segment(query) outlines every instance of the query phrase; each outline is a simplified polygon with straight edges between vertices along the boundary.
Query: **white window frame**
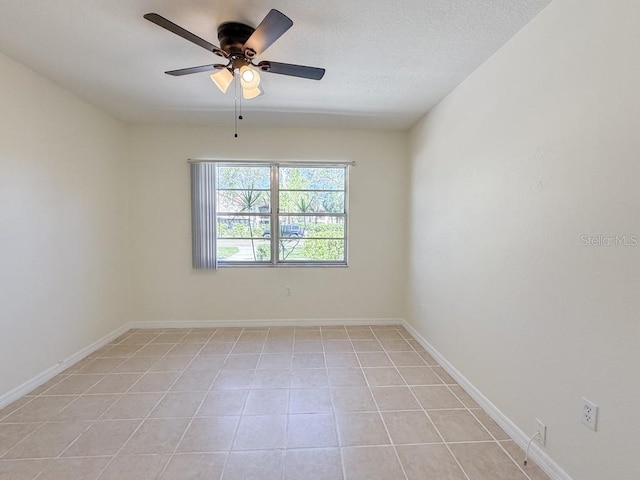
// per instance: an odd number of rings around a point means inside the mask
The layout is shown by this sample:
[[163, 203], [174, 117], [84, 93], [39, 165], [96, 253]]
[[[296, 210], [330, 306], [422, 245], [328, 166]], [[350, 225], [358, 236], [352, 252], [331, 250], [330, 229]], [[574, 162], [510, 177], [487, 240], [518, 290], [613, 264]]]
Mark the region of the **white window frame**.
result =
[[[305, 162], [253, 161], [225, 160], [212, 160], [206, 162], [215, 164], [215, 178], [212, 193], [215, 200], [218, 191], [217, 176], [218, 167], [245, 167], [250, 166], [263, 167], [270, 166], [270, 212], [250, 212], [242, 213], [243, 216], [249, 216], [264, 217], [268, 215], [270, 219], [270, 234], [271, 260], [265, 261], [231, 261], [217, 258], [217, 247], [215, 247], [216, 257], [215, 268], [242, 267], [252, 268], [259, 267], [348, 267], [349, 239], [349, 166], [353, 165], [353, 162]], [[344, 190], [335, 190], [344, 193], [344, 212], [307, 212], [303, 213], [281, 212], [279, 207], [280, 193], [279, 176], [280, 168], [344, 168]], [[325, 260], [280, 260], [281, 231], [280, 222], [281, 213], [289, 217], [305, 217], [309, 218], [327, 216], [341, 218], [344, 226], [344, 256], [342, 260], [333, 261]], [[214, 208], [215, 212], [214, 223], [218, 223], [218, 214], [231, 214], [235, 212], [218, 212], [216, 204]], [[218, 234], [215, 228], [212, 233], [214, 245], [217, 244]], [[313, 236], [304, 239], [314, 240]], [[306, 191], [324, 191], [311, 189]], [[200, 163], [205, 161], [191, 161]], [[194, 262], [194, 268], [198, 268]]]

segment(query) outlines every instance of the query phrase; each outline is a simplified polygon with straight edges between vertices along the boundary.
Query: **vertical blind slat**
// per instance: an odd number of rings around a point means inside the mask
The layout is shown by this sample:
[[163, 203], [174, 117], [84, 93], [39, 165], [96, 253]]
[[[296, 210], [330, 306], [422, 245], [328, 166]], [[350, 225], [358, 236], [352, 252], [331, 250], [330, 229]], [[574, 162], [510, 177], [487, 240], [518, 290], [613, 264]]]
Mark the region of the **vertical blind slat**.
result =
[[197, 269], [214, 269], [218, 266], [216, 260], [215, 203], [215, 164], [211, 163], [190, 163], [191, 189], [192, 233], [192, 268]]

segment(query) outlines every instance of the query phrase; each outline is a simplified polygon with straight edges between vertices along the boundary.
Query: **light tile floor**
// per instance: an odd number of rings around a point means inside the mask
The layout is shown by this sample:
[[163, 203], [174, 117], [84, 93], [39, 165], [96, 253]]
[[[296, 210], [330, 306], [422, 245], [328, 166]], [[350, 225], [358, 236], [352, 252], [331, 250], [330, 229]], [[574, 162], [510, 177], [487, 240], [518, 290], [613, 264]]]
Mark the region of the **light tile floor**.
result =
[[522, 450], [504, 433], [402, 327], [300, 327], [132, 330], [0, 412], [0, 480], [152, 480], [220, 479], [225, 480], [341, 480], [538, 480], [547, 478], [536, 465], [522, 466]]

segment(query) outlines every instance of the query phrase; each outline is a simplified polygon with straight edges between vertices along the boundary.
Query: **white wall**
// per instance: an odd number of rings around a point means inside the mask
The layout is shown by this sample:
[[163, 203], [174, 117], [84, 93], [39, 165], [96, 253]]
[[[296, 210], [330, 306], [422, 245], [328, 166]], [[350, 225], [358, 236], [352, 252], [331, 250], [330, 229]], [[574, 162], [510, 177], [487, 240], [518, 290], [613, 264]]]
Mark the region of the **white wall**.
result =
[[123, 125], [5, 56], [0, 55], [0, 396], [124, 324], [128, 318], [126, 259], [126, 226], [125, 137]]
[[[536, 415], [548, 425], [548, 452], [575, 480], [640, 479], [640, 465], [637, 460], [640, 431], [638, 367], [640, 363], [640, 246], [583, 247], [581, 235], [640, 235], [640, 60], [640, 3], [636, 0], [556, 0], [431, 112], [412, 132], [412, 187], [410, 293], [410, 321], [424, 336], [525, 433], [532, 434]], [[600, 405], [600, 424], [596, 434], [579, 422], [580, 400], [583, 395]]]
[[[231, 114], [229, 128], [171, 127], [134, 127], [131, 131], [131, 178], [133, 285], [135, 293], [133, 319], [139, 321], [198, 321], [247, 319], [254, 320], [365, 318], [402, 318], [404, 313], [408, 184], [407, 134], [391, 132], [281, 128], [275, 129], [242, 129], [238, 139], [233, 139]], [[186, 160], [190, 158], [357, 161], [350, 174], [350, 231], [348, 268], [225, 268], [214, 271], [191, 270], [189, 171]], [[285, 295], [287, 286], [293, 290], [290, 298]]]

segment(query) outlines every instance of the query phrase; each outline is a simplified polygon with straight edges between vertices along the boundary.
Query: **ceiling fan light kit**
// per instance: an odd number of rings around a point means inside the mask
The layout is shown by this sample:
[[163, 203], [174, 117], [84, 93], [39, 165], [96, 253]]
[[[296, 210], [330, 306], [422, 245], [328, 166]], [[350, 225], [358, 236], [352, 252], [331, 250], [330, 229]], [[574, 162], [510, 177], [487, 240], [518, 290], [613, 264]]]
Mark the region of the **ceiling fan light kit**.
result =
[[264, 92], [259, 88], [249, 89], [243, 88], [243, 98], [248, 100], [251, 99], [255, 98], [261, 95]]
[[234, 78], [233, 73], [229, 69], [225, 68], [209, 76], [214, 84], [225, 94], [229, 86], [232, 82]]
[[239, 72], [242, 86], [247, 89], [253, 89], [257, 88], [260, 82], [260, 77], [257, 71], [254, 71], [251, 67], [244, 65], [246, 66], [241, 67]]

